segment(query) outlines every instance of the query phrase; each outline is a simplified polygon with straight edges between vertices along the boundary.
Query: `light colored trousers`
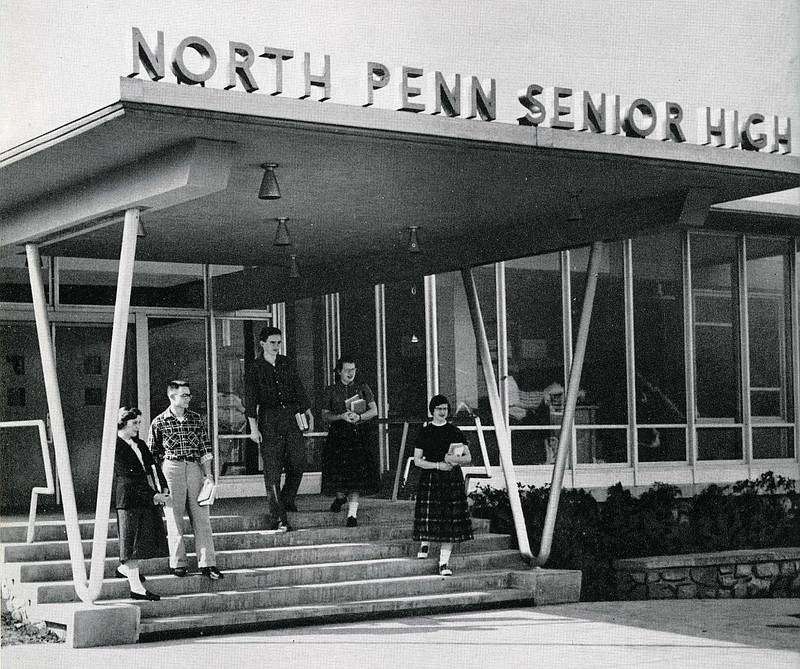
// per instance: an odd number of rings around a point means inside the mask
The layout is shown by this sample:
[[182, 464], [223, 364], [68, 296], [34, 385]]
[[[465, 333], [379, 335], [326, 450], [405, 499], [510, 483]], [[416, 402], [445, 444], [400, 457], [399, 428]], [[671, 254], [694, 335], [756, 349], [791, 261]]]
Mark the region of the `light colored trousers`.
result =
[[165, 508], [165, 516], [167, 528], [170, 557], [170, 568], [183, 567], [187, 566], [185, 542], [183, 532], [184, 525], [183, 521], [188, 501], [188, 511], [195, 538], [195, 546], [198, 568], [216, 566], [216, 560], [208, 506], [200, 506], [196, 500], [202, 487], [204, 474], [200, 463], [194, 462], [163, 460], [162, 469], [169, 488], [170, 496]]

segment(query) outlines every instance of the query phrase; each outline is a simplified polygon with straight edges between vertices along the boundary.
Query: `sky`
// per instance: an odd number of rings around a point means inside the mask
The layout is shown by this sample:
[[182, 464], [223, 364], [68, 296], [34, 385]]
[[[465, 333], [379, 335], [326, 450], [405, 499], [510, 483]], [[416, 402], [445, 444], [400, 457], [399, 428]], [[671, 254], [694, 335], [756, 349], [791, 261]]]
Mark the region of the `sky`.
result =
[[[703, 106], [792, 118], [793, 154], [800, 154], [800, 78], [797, 71], [800, 48], [800, 4], [795, 0], [766, 0], [756, 3], [734, 0], [482, 0], [405, 1], [401, 0], [199, 0], [183, 3], [149, 0], [0, 0], [0, 152], [119, 100], [119, 78], [132, 72], [131, 29], [136, 26], [152, 45], [163, 30], [167, 55], [184, 36], [197, 35], [210, 42], [219, 54], [220, 66], [207, 86], [224, 88], [228, 41], [246, 42], [259, 53], [265, 46], [294, 49], [296, 65], [307, 50], [321, 63], [322, 54], [330, 54], [334, 74], [373, 61], [384, 62], [396, 73], [402, 65], [497, 80], [499, 106], [507, 105], [502, 120], [512, 121], [517, 108], [516, 90], [530, 83], [620, 94], [623, 103], [642, 96], [653, 102], [676, 101], [687, 111], [687, 141], [695, 142], [694, 111]], [[267, 79], [267, 63], [258, 58], [258, 76]], [[164, 81], [176, 81], [170, 72]]]

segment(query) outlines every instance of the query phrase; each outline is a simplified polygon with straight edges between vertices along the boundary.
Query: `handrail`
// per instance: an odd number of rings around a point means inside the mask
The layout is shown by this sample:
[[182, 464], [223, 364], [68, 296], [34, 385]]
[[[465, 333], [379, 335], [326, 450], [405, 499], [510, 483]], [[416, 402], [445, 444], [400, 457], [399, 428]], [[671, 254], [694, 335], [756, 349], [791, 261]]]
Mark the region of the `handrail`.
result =
[[505, 479], [520, 553], [527, 562], [532, 562], [534, 558], [531, 552], [513, 461], [510, 435], [499, 396], [498, 386], [495, 375], [474, 278], [470, 267], [463, 267], [461, 273], [474, 330], [476, 343], [479, 352], [496, 434], [501, 464]]
[[34, 532], [38, 501], [38, 494], [55, 494], [55, 486], [45, 423], [40, 419], [33, 420], [9, 421], [0, 422], [0, 428], [38, 427], [44, 465], [46, 480], [46, 486], [33, 487], [31, 493], [31, 498], [28, 525], [26, 539], [26, 543], [32, 543], [34, 539]]

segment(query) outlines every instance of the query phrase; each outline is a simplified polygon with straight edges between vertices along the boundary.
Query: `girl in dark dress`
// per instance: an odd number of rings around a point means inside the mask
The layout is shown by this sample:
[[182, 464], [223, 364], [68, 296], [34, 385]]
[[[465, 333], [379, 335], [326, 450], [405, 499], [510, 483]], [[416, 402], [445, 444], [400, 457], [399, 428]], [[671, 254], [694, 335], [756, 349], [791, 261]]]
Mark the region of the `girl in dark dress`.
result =
[[119, 540], [120, 566], [116, 569], [116, 576], [129, 579], [132, 599], [156, 601], [161, 597], [145, 589], [144, 579], [139, 572], [139, 563], [142, 559], [170, 556], [163, 518], [158, 505], [163, 505], [169, 497], [166, 480], [145, 443], [137, 437], [141, 423], [141, 412], [136, 408], [122, 407], [118, 415], [118, 436], [116, 444], [115, 465], [116, 502]]
[[421, 470], [416, 499], [413, 538], [422, 543], [417, 558], [423, 559], [428, 557], [430, 542], [441, 542], [439, 573], [445, 577], [453, 574], [448, 564], [454, 543], [473, 539], [473, 534], [464, 481], [460, 466], [471, 464], [471, 456], [465, 434], [446, 420], [451, 408], [449, 402], [443, 395], [436, 395], [430, 401], [429, 410], [434, 419], [423, 425], [414, 453], [414, 463]]
[[322, 478], [322, 493], [336, 496], [329, 509], [338, 513], [348, 500], [347, 527], [358, 526], [357, 515], [360, 494], [375, 492], [377, 478], [374, 470], [370, 436], [371, 428], [369, 421], [377, 416], [377, 406], [370, 388], [365, 384], [355, 384], [356, 364], [352, 358], [344, 356], [337, 361], [336, 370], [340, 380], [325, 390], [321, 410], [322, 419], [329, 425], [327, 441], [323, 455]]

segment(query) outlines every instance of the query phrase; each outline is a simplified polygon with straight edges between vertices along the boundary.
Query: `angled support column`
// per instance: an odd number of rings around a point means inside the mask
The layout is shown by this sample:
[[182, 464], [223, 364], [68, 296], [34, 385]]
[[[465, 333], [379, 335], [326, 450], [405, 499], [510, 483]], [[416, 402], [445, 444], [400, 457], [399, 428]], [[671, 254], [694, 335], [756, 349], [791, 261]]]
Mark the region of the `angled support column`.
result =
[[90, 601], [96, 601], [101, 591], [106, 553], [117, 434], [117, 422], [120, 403], [133, 273], [140, 211], [136, 209], [129, 209], [125, 213], [112, 334], [101, 452], [89, 587]]
[[84, 603], [92, 603], [99, 597], [104, 573], [116, 438], [117, 413], [120, 399], [126, 335], [139, 215], [139, 209], [126, 210], [125, 217], [109, 367], [96, 512], [90, 578], [87, 582], [67, 441], [44, 291], [40, 268], [40, 257], [37, 245], [27, 244], [26, 249], [40, 352], [51, 424], [58, 477], [61, 489], [74, 585], [78, 596]]
[[513, 464], [510, 433], [506, 424], [488, 344], [487, 338], [473, 275], [469, 267], [463, 267], [461, 271], [477, 345], [487, 388], [499, 451], [501, 464], [504, 474], [520, 552], [526, 561], [533, 561], [518, 489], [518, 485]]
[[577, 339], [568, 381], [567, 394], [560, 431], [558, 449], [552, 477], [551, 486], [539, 553], [536, 559], [537, 566], [542, 567], [550, 557], [553, 535], [567, 459], [570, 449], [574, 418], [582, 371], [597, 282], [598, 268], [603, 242], [596, 242], [592, 245], [587, 274], [587, 279]]
[[41, 271], [39, 250], [35, 244], [26, 244], [26, 252], [40, 354], [52, 434], [57, 474], [60, 483], [73, 578], [76, 591], [82, 601], [89, 603], [90, 601], [86, 584], [86, 575], [68, 447], [56, 369], [56, 365]]

